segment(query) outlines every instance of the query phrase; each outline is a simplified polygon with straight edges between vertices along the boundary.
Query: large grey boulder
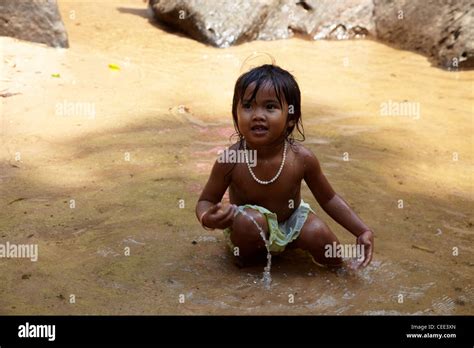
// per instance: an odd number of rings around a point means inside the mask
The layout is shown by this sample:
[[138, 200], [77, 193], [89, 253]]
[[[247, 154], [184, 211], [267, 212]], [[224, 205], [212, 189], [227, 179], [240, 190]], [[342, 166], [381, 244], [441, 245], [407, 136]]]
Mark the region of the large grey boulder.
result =
[[226, 47], [235, 44], [256, 39], [260, 29], [264, 23], [270, 7], [275, 4], [276, 0], [222, 0], [218, 1], [200, 0], [151, 0], [149, 4], [158, 20], [168, 25], [181, 31], [194, 39], [219, 47]]
[[469, 0], [374, 0], [375, 12], [376, 35], [379, 40], [391, 43], [401, 48], [418, 51], [427, 55], [436, 64], [450, 69], [474, 67], [474, 2]]
[[474, 4], [473, 0], [296, 0], [150, 0], [149, 4], [156, 18], [198, 40], [219, 47], [225, 47], [243, 42], [258, 39], [263, 40], [286, 39], [297, 33], [314, 40], [323, 39], [349, 39], [369, 36], [405, 49], [415, 50], [428, 56], [434, 64], [451, 69], [474, 67], [474, 16], [473, 12]]
[[373, 0], [308, 0], [304, 1], [286, 0], [280, 0], [275, 3], [266, 17], [265, 25], [261, 28], [257, 39], [270, 40], [287, 38], [293, 36], [293, 31], [315, 40], [324, 39], [349, 39], [362, 37], [375, 34], [375, 24], [373, 18]]
[[284, 39], [292, 36], [297, 32], [314, 39], [344, 39], [367, 35], [376, 32], [372, 17], [373, 7], [373, 0], [309, 0], [305, 1], [285, 0], [222, 0], [218, 1], [200, 0], [150, 0], [149, 4], [156, 18], [160, 21], [183, 32], [193, 38], [217, 47], [225, 47], [243, 42], [257, 39], [264, 40]]
[[67, 34], [59, 12], [56, 0], [0, 0], [0, 36], [9, 36], [24, 40], [43, 43], [53, 47], [69, 47]]

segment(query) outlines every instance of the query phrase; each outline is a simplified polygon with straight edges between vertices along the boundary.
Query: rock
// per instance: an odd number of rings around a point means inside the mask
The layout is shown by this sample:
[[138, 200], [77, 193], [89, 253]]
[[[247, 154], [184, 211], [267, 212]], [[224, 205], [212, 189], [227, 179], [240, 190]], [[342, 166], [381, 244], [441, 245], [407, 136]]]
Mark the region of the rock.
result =
[[263, 27], [259, 32], [258, 39], [270, 40], [287, 38], [292, 36], [293, 32], [297, 32], [311, 39], [349, 39], [362, 37], [375, 34], [375, 24], [373, 18], [373, 0], [347, 0], [343, 1], [325, 0], [309, 0], [305, 1], [285, 0], [280, 0], [277, 5], [272, 8]]
[[0, 36], [9, 36], [24, 40], [43, 43], [53, 47], [69, 47], [66, 30], [62, 21], [57, 5], [56, 0], [50, 0], [46, 1], [42, 0], [0, 0]]
[[150, 0], [149, 4], [156, 19], [184, 33], [197, 40], [219, 47], [225, 47], [243, 42], [257, 39], [264, 40], [286, 39], [293, 36], [294, 31], [314, 39], [345, 39], [364, 36], [375, 32], [375, 26], [372, 18], [373, 6], [373, 0], [350, 0], [335, 2], [333, 0], [309, 1], [283, 0], [227, 0], [215, 2], [204, 0]]
[[387, 42], [404, 49], [414, 50], [427, 55], [433, 63], [449, 69], [464, 68], [474, 67], [474, 3], [470, 0], [449, 1], [445, 0], [374, 0], [375, 8], [374, 13], [375, 17], [376, 35], [378, 39]]
[[197, 0], [150, 0], [149, 5], [157, 19], [197, 40], [218, 47], [224, 47], [256, 39], [265, 40], [285, 39], [291, 37], [296, 33], [311, 39], [349, 39], [369, 36], [405, 49], [414, 50], [427, 55], [434, 64], [450, 69], [474, 67], [474, 3], [470, 0], [305, 0], [223, 0], [219, 1]]
[[250, 41], [256, 39], [260, 28], [263, 24], [270, 7], [273, 4], [278, 1], [272, 0], [225, 0], [219, 1], [197, 0], [150, 0], [149, 4], [156, 18], [160, 21], [182, 32], [199, 41], [207, 43], [217, 47], [226, 47], [246, 41]]

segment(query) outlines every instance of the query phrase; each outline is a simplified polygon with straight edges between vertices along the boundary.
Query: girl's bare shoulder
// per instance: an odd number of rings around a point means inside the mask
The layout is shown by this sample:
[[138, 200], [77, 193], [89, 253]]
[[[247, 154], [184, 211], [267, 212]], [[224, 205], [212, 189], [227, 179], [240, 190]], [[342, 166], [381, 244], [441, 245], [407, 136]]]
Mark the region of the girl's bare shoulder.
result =
[[308, 161], [314, 160], [316, 157], [312, 150], [306, 147], [302, 144], [298, 142], [294, 142], [289, 148], [292, 150], [295, 155], [296, 158], [305, 162]]
[[[215, 162], [215, 166], [218, 170], [227, 172], [232, 169], [235, 165], [235, 161], [239, 155], [238, 151], [243, 151], [243, 148], [241, 146], [240, 141], [235, 143], [218, 152], [218, 154]], [[243, 154], [240, 154], [240, 157], [243, 157]]]

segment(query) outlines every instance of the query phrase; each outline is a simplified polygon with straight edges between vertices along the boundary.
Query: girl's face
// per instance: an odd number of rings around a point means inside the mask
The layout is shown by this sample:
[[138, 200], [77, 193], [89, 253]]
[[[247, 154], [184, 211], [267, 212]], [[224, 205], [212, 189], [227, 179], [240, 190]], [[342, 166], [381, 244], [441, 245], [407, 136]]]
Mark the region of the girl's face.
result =
[[244, 94], [243, 102], [238, 104], [237, 111], [237, 115], [238, 127], [241, 133], [249, 144], [254, 145], [268, 145], [280, 140], [284, 139], [287, 127], [292, 124], [287, 124], [288, 106], [282, 94], [282, 104], [281, 107], [273, 87], [270, 83], [265, 83], [261, 85], [256, 95], [254, 100], [250, 101], [256, 84], [254, 81], [248, 87]]

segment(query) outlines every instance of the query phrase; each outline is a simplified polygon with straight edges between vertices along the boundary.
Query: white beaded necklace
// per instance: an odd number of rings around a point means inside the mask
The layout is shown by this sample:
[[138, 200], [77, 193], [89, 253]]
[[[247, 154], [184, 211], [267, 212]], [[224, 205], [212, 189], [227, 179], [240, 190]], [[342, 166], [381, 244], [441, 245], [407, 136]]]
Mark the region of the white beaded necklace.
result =
[[271, 184], [272, 183], [277, 180], [281, 173], [284, 165], [285, 164], [287, 148], [287, 143], [285, 140], [284, 146], [283, 157], [282, 162], [278, 171], [276, 175], [271, 179], [267, 181], [259, 180], [253, 172], [249, 163], [249, 162], [247, 150], [245, 139], [243, 143], [244, 147], [244, 151], [246, 163], [249, 171], [254, 180], [260, 184], [265, 185]]

